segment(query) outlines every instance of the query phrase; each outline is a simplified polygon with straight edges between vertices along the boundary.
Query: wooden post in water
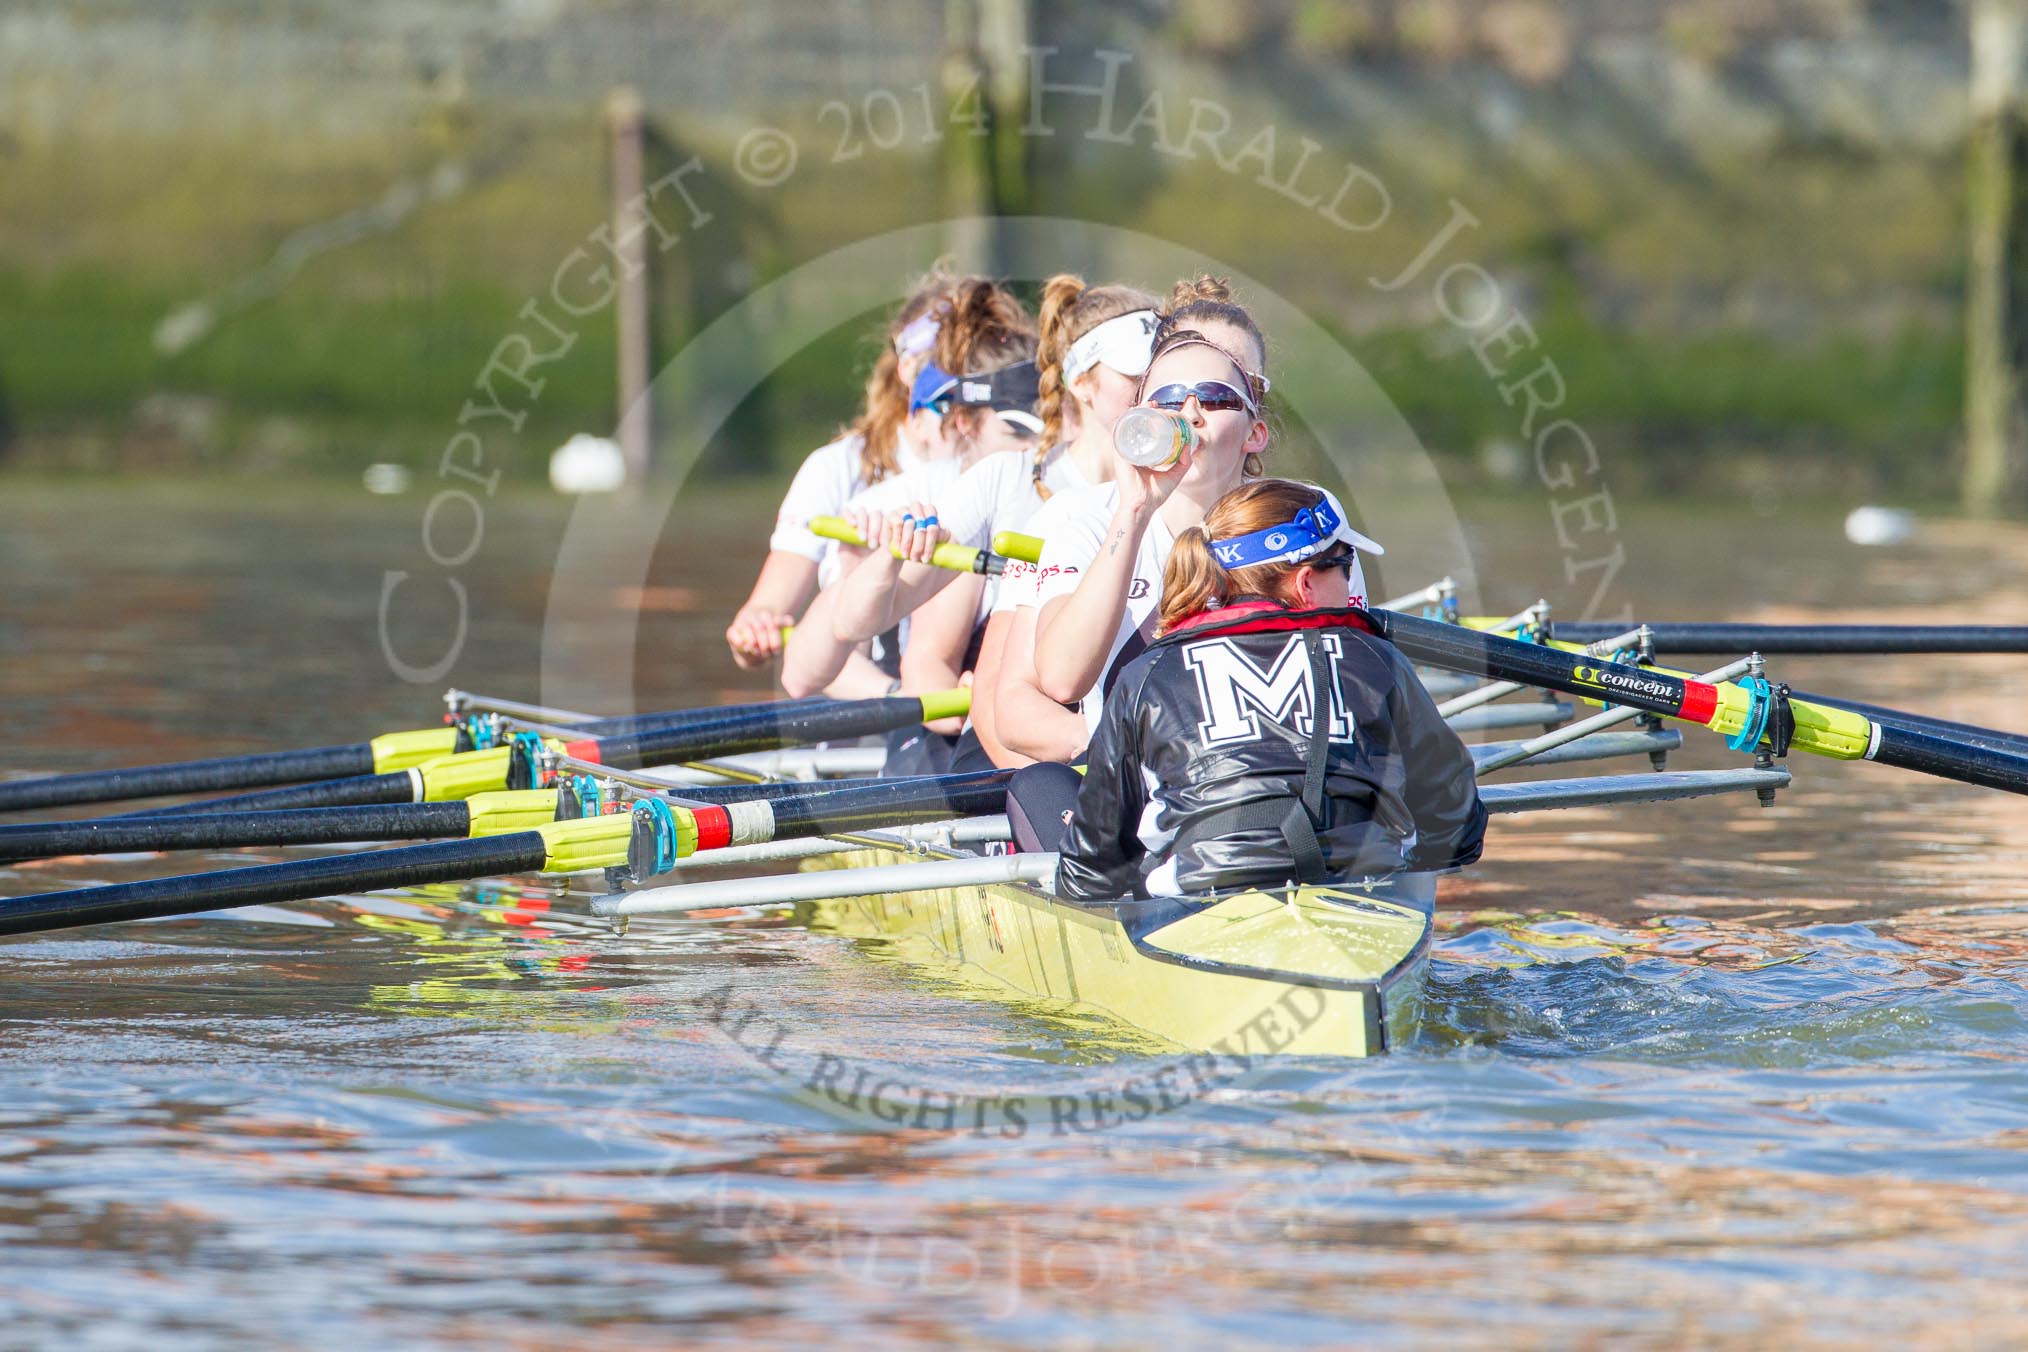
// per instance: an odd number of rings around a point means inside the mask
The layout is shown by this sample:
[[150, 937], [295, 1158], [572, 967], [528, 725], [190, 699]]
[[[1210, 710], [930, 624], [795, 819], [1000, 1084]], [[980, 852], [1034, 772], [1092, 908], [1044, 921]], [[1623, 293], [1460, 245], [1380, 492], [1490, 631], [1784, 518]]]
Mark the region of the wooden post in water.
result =
[[1002, 218], [1029, 210], [1028, 144], [1023, 129], [1027, 116], [1029, 60], [1026, 51], [1032, 30], [1030, 0], [945, 0], [947, 42], [942, 71], [945, 110], [940, 168], [947, 215], [964, 223], [953, 227], [946, 248], [960, 259], [960, 267], [979, 267], [992, 274], [1002, 273], [1008, 264], [996, 224]]
[[2021, 68], [2028, 27], [2028, 0], [1974, 0], [1970, 22], [1971, 68], [1967, 162], [1968, 259], [1966, 313], [1965, 459], [1960, 487], [1963, 507], [1976, 515], [1995, 514], [2009, 488], [2021, 388], [2011, 333], [2015, 318], [2010, 312], [2010, 264], [2021, 199], [2014, 172], [2014, 155], [2021, 132]]
[[946, 231], [945, 250], [956, 259], [961, 272], [977, 268], [993, 272], [996, 249], [992, 176], [993, 142], [990, 107], [987, 95], [988, 74], [979, 46], [979, 16], [976, 0], [945, 0], [946, 45], [941, 65], [941, 82], [946, 106], [938, 166], [945, 214], [952, 223]]
[[643, 218], [643, 104], [636, 90], [623, 86], [610, 92], [605, 112], [611, 141], [611, 233], [619, 275], [616, 300], [618, 421], [615, 436], [622, 450], [630, 483], [641, 483], [651, 470], [653, 425], [649, 388], [650, 330], [647, 223]]
[[1031, 0], [980, 0], [980, 47], [984, 60], [992, 120], [992, 150], [991, 177], [995, 211], [1002, 215], [1030, 211], [1029, 139], [1023, 130], [1028, 117], [1030, 61], [1026, 53], [1032, 34]]

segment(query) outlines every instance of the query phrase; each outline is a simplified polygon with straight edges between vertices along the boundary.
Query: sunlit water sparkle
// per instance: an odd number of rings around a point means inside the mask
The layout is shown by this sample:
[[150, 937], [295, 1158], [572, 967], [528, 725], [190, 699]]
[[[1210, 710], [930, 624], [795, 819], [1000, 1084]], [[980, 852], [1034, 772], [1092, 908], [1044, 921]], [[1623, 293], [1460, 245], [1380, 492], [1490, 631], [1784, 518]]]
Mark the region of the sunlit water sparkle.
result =
[[[2017, 1276], [2028, 1248], [2028, 893], [2023, 802], [1858, 767], [1806, 764], [1773, 810], [1740, 800], [1502, 821], [1483, 864], [1447, 890], [1423, 1033], [1385, 1061], [1290, 1063], [1211, 1087], [1180, 1110], [1105, 1129], [911, 1130], [844, 1111], [762, 1063], [712, 1018], [729, 989], [821, 1047], [910, 1083], [992, 1094], [1089, 1095], [1160, 1063], [1086, 1017], [964, 998], [873, 944], [807, 930], [778, 914], [635, 922], [622, 936], [539, 885], [445, 888], [12, 940], [0, 947], [0, 1324], [9, 1342], [97, 1346], [657, 1346], [675, 1343], [1343, 1345], [1876, 1341], [1983, 1346], [2015, 1341], [2028, 1308]], [[428, 718], [428, 696], [396, 688], [371, 660], [372, 534], [413, 527], [364, 505], [327, 522], [188, 503], [184, 532], [242, 543], [181, 561], [175, 602], [123, 620], [161, 502], [130, 506], [134, 558], [47, 531], [6, 634], [7, 766], [53, 770], [202, 753], [217, 681], [233, 686], [239, 747], [309, 744]], [[1902, 660], [1801, 666], [1797, 682], [2004, 724], [2028, 661], [1972, 658], [1940, 669]], [[524, 694], [541, 594], [505, 572], [466, 684]], [[742, 688], [702, 657], [723, 617], [703, 611], [659, 617], [658, 642], [692, 665], [643, 673], [644, 703], [684, 704]], [[1643, 522], [1658, 605], [1686, 618], [1755, 613], [1744, 584], [1671, 596], [1672, 552], [1712, 551], [1711, 523]], [[232, 667], [259, 597], [348, 568], [313, 618], [280, 616], [276, 641], [321, 644], [322, 660]], [[248, 851], [192, 863], [144, 857], [0, 868], [0, 894], [282, 856]], [[1963, 578], [1966, 618], [1997, 619], [1985, 545], [1930, 545], [1909, 572]], [[1837, 523], [1781, 543], [1820, 572], [1810, 614], [1837, 619], [1867, 575], [1823, 570]], [[699, 521], [681, 551], [685, 576], [738, 549]], [[1534, 523], [1495, 516], [1488, 557], [1528, 557]], [[238, 550], [298, 560], [250, 593]], [[1699, 743], [1680, 764], [1737, 763]], [[98, 675], [66, 663], [96, 642]]]

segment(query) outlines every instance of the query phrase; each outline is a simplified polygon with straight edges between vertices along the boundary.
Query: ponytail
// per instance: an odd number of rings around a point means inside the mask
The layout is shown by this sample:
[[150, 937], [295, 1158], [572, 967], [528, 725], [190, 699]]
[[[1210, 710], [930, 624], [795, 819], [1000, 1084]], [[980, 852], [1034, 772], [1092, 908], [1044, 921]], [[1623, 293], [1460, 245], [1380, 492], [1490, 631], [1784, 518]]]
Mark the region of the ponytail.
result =
[[939, 330], [933, 359], [942, 370], [955, 375], [977, 374], [1033, 355], [1036, 342], [1036, 324], [1019, 299], [1009, 289], [985, 277], [966, 277], [951, 288], [950, 313]]
[[839, 436], [857, 436], [861, 442], [859, 456], [863, 478], [869, 483], [878, 482], [899, 468], [896, 451], [901, 428], [909, 409], [909, 389], [893, 342], [905, 327], [917, 319], [940, 309], [947, 311], [955, 279], [947, 260], [939, 260], [913, 287], [910, 295], [884, 329], [879, 352], [865, 382], [860, 415], [840, 431]]
[[1166, 634], [1187, 618], [1221, 604], [1225, 598], [1226, 574], [1210, 551], [1209, 539], [1202, 527], [1192, 526], [1177, 536], [1164, 568], [1163, 588], [1158, 620], [1158, 633]]
[[1037, 411], [1042, 425], [1031, 474], [1037, 492], [1045, 500], [1051, 495], [1042, 482], [1046, 460], [1064, 439], [1065, 399], [1070, 392], [1063, 368], [1071, 345], [1102, 323], [1137, 310], [1160, 310], [1157, 298], [1131, 287], [1114, 284], [1089, 287], [1081, 277], [1066, 273], [1052, 276], [1044, 283], [1038, 315], [1037, 365], [1040, 394]]
[[1074, 336], [1069, 332], [1074, 305], [1088, 292], [1082, 277], [1067, 273], [1051, 276], [1044, 284], [1038, 311], [1038, 333], [1037, 368], [1040, 394], [1037, 409], [1042, 425], [1030, 474], [1037, 494], [1045, 500], [1051, 495], [1043, 481], [1046, 460], [1062, 439], [1065, 386], [1062, 363]]
[[884, 347], [867, 377], [861, 416], [844, 431], [861, 439], [860, 460], [864, 477], [868, 483], [878, 482], [898, 469], [897, 446], [900, 428], [908, 412], [908, 391], [899, 374], [899, 360], [891, 345]]

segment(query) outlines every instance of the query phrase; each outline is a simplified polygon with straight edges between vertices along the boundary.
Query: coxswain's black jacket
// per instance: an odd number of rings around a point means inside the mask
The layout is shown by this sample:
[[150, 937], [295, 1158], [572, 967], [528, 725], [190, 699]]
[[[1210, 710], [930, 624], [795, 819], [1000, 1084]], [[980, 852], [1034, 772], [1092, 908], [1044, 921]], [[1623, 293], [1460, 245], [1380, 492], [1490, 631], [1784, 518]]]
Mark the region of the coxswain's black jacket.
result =
[[[1408, 660], [1358, 610], [1292, 611], [1273, 601], [1251, 600], [1198, 615], [1151, 646], [1124, 669], [1108, 698], [1088, 753], [1089, 767], [1064, 836], [1057, 891], [1077, 899], [1173, 894], [1459, 867], [1479, 858], [1486, 822], [1469, 752], [1439, 714]], [[1329, 692], [1324, 742], [1313, 742], [1319, 684]]]

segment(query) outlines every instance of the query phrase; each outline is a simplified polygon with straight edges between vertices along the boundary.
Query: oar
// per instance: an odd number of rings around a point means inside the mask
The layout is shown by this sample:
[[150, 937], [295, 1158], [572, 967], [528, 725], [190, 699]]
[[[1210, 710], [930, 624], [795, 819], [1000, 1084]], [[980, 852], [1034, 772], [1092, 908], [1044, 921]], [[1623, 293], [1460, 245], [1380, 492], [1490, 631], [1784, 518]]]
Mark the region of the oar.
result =
[[0, 935], [306, 900], [332, 895], [531, 872], [576, 872], [616, 867], [638, 858], [640, 872], [666, 871], [657, 862], [720, 847], [970, 816], [1002, 810], [1011, 770], [887, 781], [849, 790], [819, 789], [726, 806], [686, 807], [655, 798], [637, 803], [633, 812], [554, 822], [501, 835], [88, 888], [0, 900]]
[[[1923, 732], [1948, 740], [2018, 755], [2028, 755], [2028, 735], [1962, 723], [1799, 689], [1791, 689], [1790, 698], [1858, 714], [1877, 723]], [[1653, 667], [1648, 669], [1685, 679], [1698, 679], [1690, 673], [1666, 667]], [[1584, 646], [1568, 640], [1555, 639], [1550, 641], [1553, 646], [1575, 653]]]
[[569, 741], [521, 734], [513, 744], [441, 758], [399, 773], [335, 780], [188, 804], [149, 816], [440, 801], [469, 797], [476, 793], [536, 787], [531, 764], [539, 745], [563, 751], [579, 759], [621, 769], [696, 760], [878, 733], [967, 711], [969, 691], [851, 701], [822, 700], [754, 705], [731, 716], [603, 738]]
[[[463, 799], [429, 802], [97, 818], [0, 826], [0, 864], [50, 857], [134, 852], [440, 839], [501, 834], [585, 815], [576, 785], [567, 782], [560, 787], [482, 792]], [[825, 783], [773, 782], [687, 786], [673, 791], [679, 801], [718, 804], [802, 796], [819, 790], [893, 788], [919, 782], [913, 778], [869, 778]]]
[[557, 789], [479, 793], [468, 799], [434, 802], [138, 817], [130, 816], [0, 826], [0, 863], [47, 857], [134, 852], [391, 841], [411, 841], [494, 835], [529, 829], [558, 818]]
[[[1375, 627], [1412, 659], [1453, 670], [1518, 681], [1690, 721], [1737, 738], [1765, 719], [1772, 700], [1767, 694], [1733, 682], [1706, 683], [1651, 669], [1611, 662], [1541, 644], [1528, 643], [1390, 612], [1366, 612]], [[2028, 794], [2028, 757], [1983, 747], [1792, 696], [1793, 748], [1837, 759], [1864, 759], [1953, 780]]]
[[534, 829], [475, 839], [444, 841], [382, 850], [4, 899], [0, 901], [0, 935], [6, 935], [313, 899], [326, 896], [532, 872], [568, 873], [615, 867], [625, 862], [632, 824], [626, 815], [614, 815], [548, 823]]
[[[1647, 624], [1655, 651], [1676, 654], [1729, 654], [1753, 651], [1768, 655], [1802, 655], [2028, 653], [2028, 626], [1990, 626], [1800, 625], [1666, 622]], [[1550, 621], [1548, 638], [1586, 644], [1614, 635], [1628, 627], [1620, 624]], [[1473, 627], [1485, 627], [1478, 619], [1464, 621]]]
[[[99, 802], [180, 795], [402, 772], [437, 758], [474, 749], [462, 727], [448, 726], [382, 734], [360, 743], [302, 750], [263, 753], [100, 771], [0, 781], [0, 813]], [[614, 734], [679, 722], [702, 722], [778, 705], [773, 702], [639, 715], [591, 722], [572, 729], [579, 735]]]
[[686, 806], [661, 798], [639, 800], [633, 808], [634, 833], [628, 865], [638, 878], [668, 873], [676, 860], [703, 851], [793, 838], [857, 832], [927, 821], [940, 821], [1003, 811], [1010, 769], [903, 779], [845, 788], [822, 788], [713, 806]]
[[[581, 814], [574, 785], [557, 788], [484, 792], [463, 800], [282, 810], [112, 817], [0, 826], [0, 864], [68, 855], [441, 839], [499, 834]], [[759, 800], [776, 800], [849, 789], [894, 791], [921, 782], [911, 778], [836, 779], [817, 785], [801, 782], [718, 783], [679, 787], [668, 791], [676, 800], [722, 805]], [[1658, 730], [1637, 732], [1599, 732], [1529, 757], [1532, 766], [1590, 761], [1637, 754], [1656, 756], [1680, 747], [1681, 732]], [[1496, 742], [1468, 748], [1479, 763], [1531, 746], [1524, 742]]]
[[[688, 728], [669, 729], [564, 741], [557, 750], [576, 761], [622, 770], [886, 732], [897, 728], [965, 714], [969, 709], [970, 691], [961, 688], [922, 695], [835, 702], [822, 709], [782, 710]], [[539, 745], [534, 738], [517, 738], [506, 788], [537, 787]]]
[[[817, 871], [813, 873], [667, 885], [602, 896], [590, 903], [594, 914], [611, 917], [665, 914], [730, 906], [781, 905], [842, 898], [1023, 883], [1050, 887], [1055, 879], [1058, 855], [1039, 852]], [[1487, 809], [1494, 814], [1690, 799], [1739, 792], [1772, 792], [1789, 784], [1790, 774], [1779, 768], [1599, 776], [1482, 788]]]
[[[991, 551], [949, 542], [936, 547], [929, 562], [933, 566], [953, 571], [994, 575], [1002, 573], [1010, 559], [1033, 563], [1039, 561], [1043, 541], [1038, 538], [1004, 530], [993, 535]], [[854, 546], [867, 547], [863, 536], [848, 522], [833, 515], [811, 518], [808, 527], [813, 534]]]

